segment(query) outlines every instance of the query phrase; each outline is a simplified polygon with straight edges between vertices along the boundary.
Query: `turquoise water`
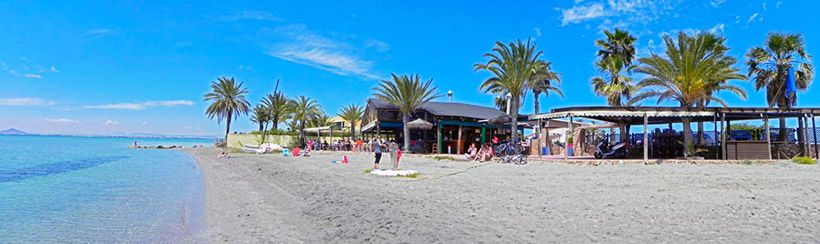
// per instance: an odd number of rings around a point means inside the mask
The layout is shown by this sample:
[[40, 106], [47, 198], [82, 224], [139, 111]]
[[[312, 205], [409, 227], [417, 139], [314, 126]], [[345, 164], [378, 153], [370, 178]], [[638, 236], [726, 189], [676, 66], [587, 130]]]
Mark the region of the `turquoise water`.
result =
[[102, 243], [125, 242], [201, 242], [198, 236], [203, 227], [203, 193], [201, 175], [194, 160], [180, 150], [128, 149], [137, 139], [140, 145], [180, 145], [188, 147], [195, 145], [212, 145], [213, 140], [193, 139], [145, 139], [48, 136], [0, 136], [0, 243], [87, 242]]

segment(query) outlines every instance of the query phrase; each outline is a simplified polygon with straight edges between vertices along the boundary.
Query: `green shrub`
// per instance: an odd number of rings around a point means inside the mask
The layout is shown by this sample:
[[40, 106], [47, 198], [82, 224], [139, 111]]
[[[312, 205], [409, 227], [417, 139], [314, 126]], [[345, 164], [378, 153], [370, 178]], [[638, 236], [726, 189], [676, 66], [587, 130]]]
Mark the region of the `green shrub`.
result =
[[811, 165], [815, 164], [816, 162], [815, 160], [809, 157], [801, 157], [799, 156], [792, 159], [793, 162], [798, 164]]
[[364, 171], [365, 174], [369, 174], [374, 170], [372, 169], [367, 169], [365, 170]]
[[455, 161], [455, 158], [454, 158], [450, 156], [433, 156], [434, 161], [435, 160], [442, 161], [442, 160]]
[[421, 175], [419, 174], [421, 173], [416, 172], [415, 173], [404, 175], [401, 177], [412, 178], [416, 178]]

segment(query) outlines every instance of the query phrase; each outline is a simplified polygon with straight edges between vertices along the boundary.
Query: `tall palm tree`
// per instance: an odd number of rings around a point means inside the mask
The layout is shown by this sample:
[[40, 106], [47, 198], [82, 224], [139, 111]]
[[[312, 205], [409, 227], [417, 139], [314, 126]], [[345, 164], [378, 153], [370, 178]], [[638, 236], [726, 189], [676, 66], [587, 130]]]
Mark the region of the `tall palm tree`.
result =
[[[666, 48], [665, 57], [654, 53], [638, 60], [642, 64], [635, 70], [648, 76], [638, 83], [637, 88], [642, 90], [629, 103], [633, 103], [656, 96], [658, 103], [668, 100], [673, 100], [678, 102], [681, 108], [691, 110], [699, 101], [714, 101], [724, 106], [728, 106], [724, 101], [714, 95], [721, 91], [727, 91], [735, 94], [744, 99], [746, 98], [746, 93], [739, 87], [730, 85], [725, 81], [747, 79], [744, 75], [740, 74], [738, 69], [732, 66], [737, 62], [734, 58], [725, 55], [729, 48], [724, 45], [725, 38], [709, 33], [701, 33], [694, 36], [689, 36], [680, 32], [676, 41], [671, 37], [667, 35], [663, 37]], [[684, 141], [684, 156], [692, 155], [693, 149], [690, 119], [683, 117]]]
[[303, 145], [305, 141], [305, 134], [304, 130], [309, 121], [321, 114], [320, 106], [316, 101], [304, 96], [300, 96], [290, 102], [293, 113], [293, 120], [297, 122], [300, 140], [301, 144]]
[[364, 108], [359, 105], [355, 104], [351, 104], [342, 108], [337, 115], [346, 121], [350, 123], [350, 127], [351, 137], [352, 140], [356, 140], [355, 127], [357, 122], [361, 121], [364, 112]]
[[536, 77], [536, 73], [543, 69], [545, 62], [539, 61], [542, 51], [536, 51], [536, 45], [528, 40], [526, 43], [519, 40], [508, 44], [496, 42], [495, 46], [490, 53], [484, 54], [484, 57], [489, 58], [487, 62], [474, 65], [476, 71], [481, 70], [485, 70], [491, 72], [492, 76], [483, 82], [479, 88], [486, 93], [499, 93], [510, 94], [510, 114], [512, 121], [511, 131], [513, 140], [520, 138], [517, 131], [518, 113], [521, 100], [529, 89], [531, 81]]
[[544, 61], [538, 61], [542, 63], [543, 68], [536, 70], [534, 77], [530, 81], [529, 85], [533, 93], [534, 111], [535, 115], [540, 113], [540, 96], [542, 93], [549, 98], [549, 92], [554, 93], [562, 97], [564, 96], [561, 89], [554, 85], [559, 85], [561, 81], [559, 74], [551, 69], [551, 63]]
[[258, 124], [258, 129], [261, 133], [265, 133], [265, 129], [266, 125], [269, 121], [268, 115], [269, 116], [268, 110], [269, 111], [267, 107], [261, 104], [258, 104], [258, 105], [254, 107], [253, 112], [251, 115], [251, 121], [256, 124]]
[[402, 120], [404, 140], [403, 146], [405, 151], [409, 151], [410, 143], [410, 131], [406, 124], [410, 121], [412, 113], [423, 105], [441, 96], [435, 92], [438, 87], [431, 87], [433, 79], [423, 82], [418, 74], [412, 75], [403, 75], [399, 76], [395, 74], [391, 74], [392, 80], [383, 80], [377, 87], [373, 88], [374, 96], [394, 106], [396, 106], [402, 115]]
[[[631, 98], [634, 88], [631, 78], [627, 75], [633, 67], [633, 61], [635, 57], [635, 44], [636, 38], [626, 31], [616, 28], [614, 32], [604, 31], [606, 39], [602, 39], [596, 40], [596, 45], [600, 48], [597, 53], [599, 60], [595, 63], [601, 76], [593, 77], [591, 81], [594, 90], [596, 94], [607, 98], [607, 102], [609, 106], [624, 106]], [[621, 132], [621, 139], [626, 138], [628, 129], [625, 125], [620, 128]]]
[[264, 98], [262, 102], [269, 110], [269, 117], [272, 124], [272, 129], [278, 130], [278, 125], [289, 118], [291, 114], [291, 109], [290, 105], [289, 100], [282, 92], [277, 92], [274, 94], [269, 94]]
[[320, 111], [320, 112], [309, 121], [309, 125], [312, 127], [321, 127], [330, 126], [333, 122], [332, 123], [332, 118], [326, 114]]
[[250, 105], [245, 97], [248, 93], [247, 89], [243, 87], [243, 83], [237, 83], [233, 77], [229, 78], [221, 77], [210, 84], [212, 91], [204, 95], [204, 100], [213, 102], [206, 108], [206, 113], [210, 119], [216, 117], [219, 123], [223, 119], [227, 119], [226, 127], [225, 140], [227, 143], [227, 138], [230, 131], [231, 120], [238, 118], [240, 114], [247, 114], [249, 111]]
[[[764, 45], [752, 48], [746, 53], [747, 65], [749, 70], [748, 75], [754, 79], [755, 85], [755, 89], [759, 90], [765, 87], [767, 91], [767, 100], [769, 107], [788, 108], [796, 105], [796, 96], [791, 99], [786, 99], [786, 80], [787, 74], [790, 68], [794, 68], [795, 72], [795, 87], [804, 92], [812, 82], [814, 74], [814, 69], [811, 63], [811, 56], [806, 52], [803, 37], [799, 34], [792, 34], [770, 33]], [[785, 118], [780, 118], [780, 140], [786, 141], [786, 135]]]

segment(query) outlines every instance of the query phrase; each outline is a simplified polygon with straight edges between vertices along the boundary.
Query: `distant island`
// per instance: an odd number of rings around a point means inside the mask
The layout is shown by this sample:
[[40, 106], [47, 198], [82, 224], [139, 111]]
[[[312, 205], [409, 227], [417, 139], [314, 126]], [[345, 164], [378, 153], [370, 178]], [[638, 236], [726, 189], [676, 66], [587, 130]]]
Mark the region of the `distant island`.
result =
[[13, 128], [10, 128], [5, 130], [0, 130], [0, 135], [28, 135], [30, 134], [24, 131]]

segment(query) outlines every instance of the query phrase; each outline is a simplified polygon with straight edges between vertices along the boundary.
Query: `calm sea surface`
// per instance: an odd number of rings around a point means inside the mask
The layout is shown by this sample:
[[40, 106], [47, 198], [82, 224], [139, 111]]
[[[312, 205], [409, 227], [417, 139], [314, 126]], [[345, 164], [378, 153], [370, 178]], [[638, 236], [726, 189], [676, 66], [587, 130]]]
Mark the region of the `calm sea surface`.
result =
[[137, 139], [141, 145], [181, 145], [188, 147], [195, 145], [213, 145], [213, 140], [193, 139], [145, 139], [48, 136], [0, 136], [0, 243], [85, 242], [103, 243], [122, 242], [203, 242], [197, 237], [203, 228], [203, 187], [200, 173], [194, 160], [179, 150], [127, 149]]

